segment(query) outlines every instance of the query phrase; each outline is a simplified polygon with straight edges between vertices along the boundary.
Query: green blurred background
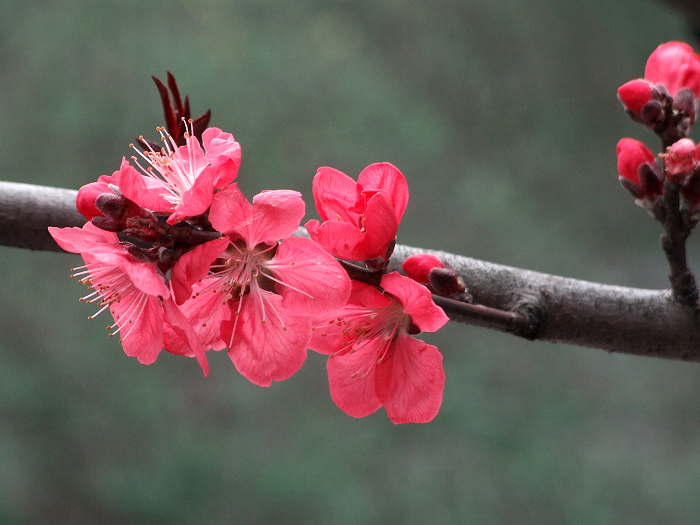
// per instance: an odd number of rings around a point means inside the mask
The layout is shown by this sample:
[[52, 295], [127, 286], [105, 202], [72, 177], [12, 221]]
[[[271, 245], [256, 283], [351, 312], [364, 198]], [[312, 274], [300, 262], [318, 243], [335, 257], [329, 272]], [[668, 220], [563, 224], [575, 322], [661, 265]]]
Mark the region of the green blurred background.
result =
[[[618, 187], [614, 145], [624, 135], [659, 143], [625, 116], [615, 96], [618, 85], [642, 75], [646, 57], [659, 43], [678, 38], [696, 44], [680, 16], [662, 4], [642, 0], [571, 2], [552, 0], [489, 0], [413, 2], [244, 1], [116, 2], [7, 0], [0, 4], [0, 161], [1, 179], [75, 188], [116, 169], [136, 134], [153, 137], [163, 118], [151, 76], [174, 72], [196, 115], [211, 107], [214, 125], [233, 133], [243, 149], [239, 184], [249, 197], [265, 187], [302, 190], [312, 219], [311, 181], [317, 167], [328, 164], [354, 177], [370, 162], [391, 161], [408, 179], [412, 197], [399, 233], [400, 242], [568, 276], [630, 286], [665, 288], [667, 270], [658, 243], [660, 228]], [[443, 351], [447, 378], [442, 411], [430, 425], [393, 426], [383, 411], [358, 421], [335, 408], [328, 393], [324, 357], [314, 354], [292, 379], [263, 390], [242, 379], [224, 353], [211, 355], [211, 377], [204, 379], [196, 362], [164, 354], [150, 367], [128, 358], [104, 330], [108, 318], [86, 319], [95, 310], [76, 301], [85, 289], [69, 277], [71, 267], [81, 264], [77, 256], [0, 248], [0, 523], [696, 523], [700, 514], [700, 369], [695, 365], [605, 354], [599, 351], [530, 342], [468, 326], [452, 325], [425, 338]], [[691, 261], [700, 260], [697, 235], [691, 238]]]

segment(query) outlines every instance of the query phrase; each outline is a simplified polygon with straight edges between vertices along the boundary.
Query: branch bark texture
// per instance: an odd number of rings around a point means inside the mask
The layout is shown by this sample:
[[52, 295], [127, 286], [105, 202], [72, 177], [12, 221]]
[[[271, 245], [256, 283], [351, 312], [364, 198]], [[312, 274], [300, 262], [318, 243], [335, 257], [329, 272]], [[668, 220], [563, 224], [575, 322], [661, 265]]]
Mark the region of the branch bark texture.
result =
[[[443, 252], [397, 245], [388, 270], [399, 270], [405, 258], [418, 253], [433, 253], [452, 266], [465, 282], [474, 300], [472, 305], [436, 296], [436, 301], [452, 320], [505, 332], [528, 339], [564, 343], [622, 353], [672, 359], [700, 361], [700, 330], [698, 316], [694, 310], [675, 301], [669, 291], [640, 289], [600, 284], [501, 265]], [[86, 221], [75, 209], [76, 191], [23, 184], [0, 182], [0, 244], [36, 250], [61, 250], [46, 231], [48, 226], [81, 226]]]
[[48, 226], [68, 227], [73, 226], [81, 226], [87, 221], [75, 208], [76, 190], [54, 188], [20, 183], [0, 182], [0, 245], [19, 247], [34, 250], [63, 251], [48, 233]]

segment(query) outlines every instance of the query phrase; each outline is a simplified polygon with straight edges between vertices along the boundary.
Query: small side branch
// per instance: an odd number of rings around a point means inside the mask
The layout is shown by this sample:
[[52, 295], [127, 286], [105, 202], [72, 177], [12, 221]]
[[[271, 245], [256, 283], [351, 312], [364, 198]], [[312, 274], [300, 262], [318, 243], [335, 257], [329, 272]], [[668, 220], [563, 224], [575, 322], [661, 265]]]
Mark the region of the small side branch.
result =
[[698, 307], [698, 292], [694, 276], [688, 266], [686, 254], [686, 241], [690, 233], [691, 229], [683, 219], [683, 215], [680, 210], [680, 184], [672, 182], [667, 179], [664, 184], [664, 192], [663, 197], [666, 213], [663, 223], [666, 233], [661, 236], [660, 243], [669, 264], [670, 272], [669, 277], [674, 298], [681, 304], [694, 309]]

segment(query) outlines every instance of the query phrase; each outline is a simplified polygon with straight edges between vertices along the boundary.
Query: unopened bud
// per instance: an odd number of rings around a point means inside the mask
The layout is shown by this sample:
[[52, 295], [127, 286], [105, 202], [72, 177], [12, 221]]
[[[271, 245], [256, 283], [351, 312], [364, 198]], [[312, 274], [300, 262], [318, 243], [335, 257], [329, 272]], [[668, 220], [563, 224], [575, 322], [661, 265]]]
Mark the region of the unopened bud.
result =
[[96, 208], [106, 216], [115, 219], [120, 220], [123, 216], [128, 206], [127, 200], [112, 193], [103, 193], [96, 199], [95, 204]]
[[[640, 188], [644, 196], [652, 198], [661, 193], [661, 183], [662, 177], [657, 176], [656, 160], [652, 152], [642, 143], [636, 140], [627, 138], [623, 138], [618, 142], [617, 149], [617, 167], [620, 178], [628, 180], [622, 185], [627, 189], [637, 198], [640, 198], [634, 187]], [[640, 172], [642, 176], [640, 181]]]
[[689, 120], [689, 124], [691, 125], [695, 122], [696, 114], [696, 100], [692, 91], [688, 88], [684, 88], [679, 90], [673, 98], [673, 109], [680, 113]]
[[649, 196], [655, 196], [663, 193], [663, 189], [664, 173], [659, 163], [655, 161], [652, 163], [643, 163], [638, 169], [639, 183], [639, 187], [644, 195]]
[[645, 104], [641, 111], [640, 122], [646, 127], [650, 129], [654, 127], [658, 122], [662, 122], [665, 118], [665, 114], [663, 106], [661, 102], [657, 100], [651, 100]]
[[461, 279], [452, 268], [438, 268], [436, 267], [431, 270], [429, 274], [429, 281], [436, 294], [447, 297], [456, 293], [461, 293], [465, 291], [465, 287]]
[[624, 108], [641, 116], [642, 109], [652, 98], [652, 86], [648, 81], [641, 79], [637, 79], [628, 82], [618, 88], [618, 97], [623, 104]]

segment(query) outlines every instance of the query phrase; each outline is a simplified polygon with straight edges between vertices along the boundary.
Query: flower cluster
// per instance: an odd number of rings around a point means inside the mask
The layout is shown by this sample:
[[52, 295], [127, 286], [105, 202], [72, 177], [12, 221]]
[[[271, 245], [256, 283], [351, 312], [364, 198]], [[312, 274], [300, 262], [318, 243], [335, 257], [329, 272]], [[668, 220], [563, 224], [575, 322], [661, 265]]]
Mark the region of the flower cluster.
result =
[[[432, 301], [431, 290], [446, 296], [465, 291], [455, 272], [432, 256], [416, 256], [425, 279], [404, 268], [410, 277], [387, 271], [398, 228], [408, 201], [408, 184], [398, 169], [389, 163], [372, 164], [362, 171], [357, 182], [333, 168], [319, 168], [312, 188], [320, 218], [306, 223], [310, 238], [294, 236], [306, 212], [300, 193], [289, 190], [267, 190], [248, 200], [236, 184], [242, 150], [231, 134], [208, 125], [210, 113], [191, 120], [188, 99], [182, 102], [173, 77], [168, 74], [168, 88], [156, 78], [165, 112], [166, 128], [159, 128], [161, 146], [139, 136], [137, 154], [122, 161], [117, 171], [79, 189], [76, 206], [88, 221], [83, 228], [49, 228], [60, 247], [82, 256], [85, 265], [73, 270], [90, 292], [80, 300], [99, 305], [98, 314], [109, 309], [114, 320], [107, 329], [118, 336], [126, 354], [145, 364], [153, 363], [161, 351], [196, 358], [204, 373], [208, 374], [207, 352], [225, 349], [239, 373], [261, 387], [291, 377], [305, 362], [308, 348], [329, 355], [328, 372], [331, 395], [338, 406], [353, 417], [364, 417], [383, 405], [393, 423], [426, 422], [434, 418], [441, 404], [445, 375], [437, 348], [413, 337], [422, 331], [436, 331], [448, 321], [444, 312]], [[369, 275], [368, 283], [350, 280], [347, 267]]]
[[689, 45], [679, 42], [669, 42], [659, 46], [649, 57], [643, 78], [629, 81], [618, 89], [618, 96], [630, 118], [656, 133], [661, 138], [662, 150], [657, 156], [642, 142], [629, 138], [622, 138], [617, 145], [617, 164], [621, 183], [635, 198], [637, 203], [663, 222], [671, 211], [675, 214], [680, 210], [668, 210], [669, 199], [664, 199], [665, 194], [680, 194], [680, 208], [686, 227], [692, 227], [697, 220], [700, 197], [700, 150], [687, 135], [695, 122], [700, 94], [700, 58]]

